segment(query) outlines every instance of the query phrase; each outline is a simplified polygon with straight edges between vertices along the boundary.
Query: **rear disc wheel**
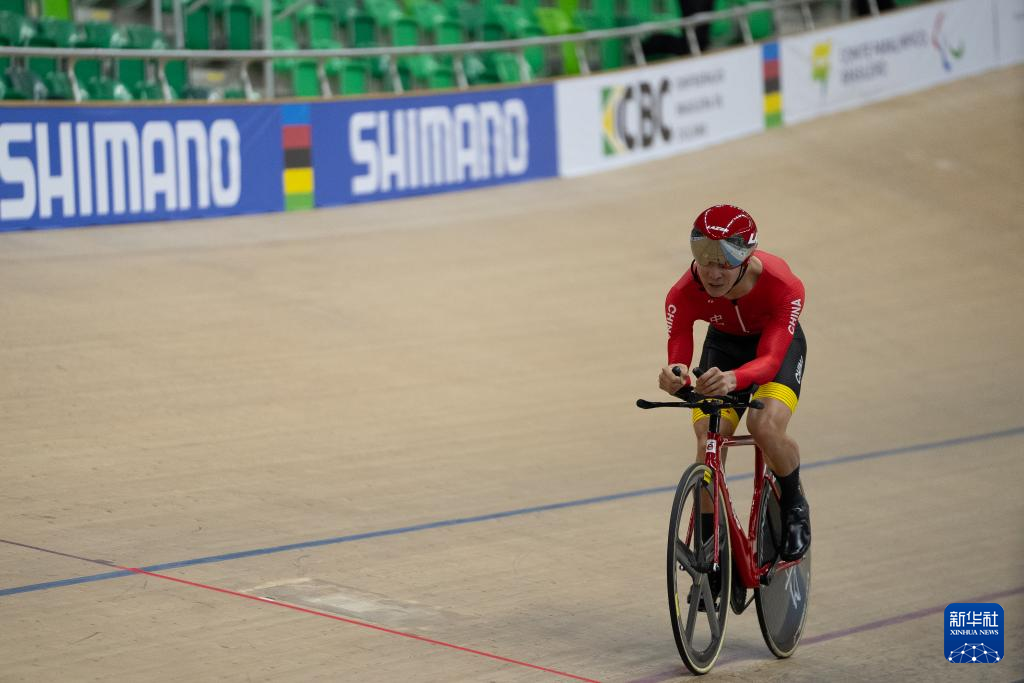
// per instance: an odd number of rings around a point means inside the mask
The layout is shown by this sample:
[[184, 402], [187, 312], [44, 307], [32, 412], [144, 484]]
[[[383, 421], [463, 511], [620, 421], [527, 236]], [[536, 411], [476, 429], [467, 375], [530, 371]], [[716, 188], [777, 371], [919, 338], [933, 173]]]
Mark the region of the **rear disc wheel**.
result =
[[[791, 656], [800, 642], [808, 610], [811, 579], [811, 552], [809, 550], [797, 564], [776, 572], [767, 585], [762, 585], [755, 589], [755, 600], [761, 633], [768, 648], [777, 658], [787, 658]], [[785, 535], [778, 496], [770, 481], [766, 481], [758, 517], [757, 561], [760, 568], [777, 561]]]

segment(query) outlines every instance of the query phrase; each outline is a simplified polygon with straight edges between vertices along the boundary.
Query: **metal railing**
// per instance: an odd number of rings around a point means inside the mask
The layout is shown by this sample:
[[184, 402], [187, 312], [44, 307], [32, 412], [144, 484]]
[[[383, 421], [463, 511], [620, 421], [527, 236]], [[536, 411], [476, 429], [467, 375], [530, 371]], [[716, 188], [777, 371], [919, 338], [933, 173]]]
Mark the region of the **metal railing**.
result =
[[[585, 47], [590, 43], [612, 39], [628, 39], [635, 64], [646, 65], [642, 44], [642, 36], [682, 28], [692, 55], [702, 54], [696, 31], [696, 27], [720, 20], [732, 20], [738, 23], [744, 45], [755, 43], [746, 17], [755, 12], [773, 11], [777, 32], [782, 25], [781, 11], [795, 7], [800, 8], [804, 30], [813, 30], [815, 26], [810, 6], [814, 4], [837, 5], [836, 0], [764, 0], [717, 12], [700, 13], [683, 18], [637, 24], [632, 26], [558, 35], [469, 43], [396, 47], [276, 50], [222, 50], [78, 48], [0, 46], [0, 57], [22, 58], [35, 57], [68, 59], [67, 70], [76, 102], [84, 99], [82, 88], [75, 76], [74, 64], [78, 60], [131, 59], [153, 61], [157, 66], [157, 75], [165, 100], [173, 100], [173, 92], [166, 78], [165, 65], [173, 61], [205, 62], [218, 61], [240, 63], [243, 89], [247, 99], [261, 99], [249, 75], [250, 64], [261, 63], [272, 76], [274, 60], [300, 59], [316, 61], [321, 95], [327, 97], [333, 94], [324, 68], [328, 60], [351, 58], [384, 58], [394, 92], [401, 93], [403, 89], [398, 72], [398, 59], [418, 55], [461, 55], [500, 51], [515, 52], [521, 80], [528, 83], [530, 76], [525, 50], [532, 47], [559, 46], [570, 42], [574, 45], [582, 75], [590, 73]], [[453, 59], [457, 87], [461, 90], [469, 88], [460, 59]], [[838, 0], [841, 20], [850, 19], [850, 0]], [[264, 98], [273, 99], [273, 77], [264, 79]], [[868, 0], [873, 14], [879, 13], [875, 0]]]

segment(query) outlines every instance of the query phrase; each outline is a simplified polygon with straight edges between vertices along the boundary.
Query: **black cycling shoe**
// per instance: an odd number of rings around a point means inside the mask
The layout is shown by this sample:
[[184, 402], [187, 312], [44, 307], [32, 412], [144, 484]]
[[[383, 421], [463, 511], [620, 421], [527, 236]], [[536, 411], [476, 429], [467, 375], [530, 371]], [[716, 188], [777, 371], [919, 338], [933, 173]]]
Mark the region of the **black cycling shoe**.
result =
[[811, 540], [809, 506], [806, 500], [802, 499], [792, 506], [785, 515], [784, 537], [780, 554], [781, 559], [785, 561], [792, 561], [801, 559], [806, 553], [809, 548]]

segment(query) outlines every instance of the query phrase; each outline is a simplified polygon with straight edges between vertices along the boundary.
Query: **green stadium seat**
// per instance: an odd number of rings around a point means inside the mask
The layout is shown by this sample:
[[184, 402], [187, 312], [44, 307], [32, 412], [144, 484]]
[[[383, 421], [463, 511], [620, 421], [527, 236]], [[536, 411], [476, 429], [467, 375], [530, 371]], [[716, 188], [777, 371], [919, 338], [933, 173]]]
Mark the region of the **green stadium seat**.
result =
[[67, 73], [60, 71], [52, 71], [44, 76], [43, 80], [48, 92], [48, 99], [55, 100], [75, 100], [74, 93], [70, 78]]
[[297, 43], [296, 20], [296, 16], [294, 12], [284, 17], [273, 17], [271, 32], [273, 37], [282, 37], [293, 43]]
[[21, 16], [26, 16], [26, 4], [25, 0], [0, 0], [0, 12], [7, 12]]
[[383, 28], [391, 26], [396, 21], [405, 17], [405, 14], [401, 7], [396, 0], [364, 0], [364, 6], [367, 13], [371, 15], [379, 26]]
[[516, 56], [508, 53], [494, 53], [494, 67], [498, 82], [512, 84], [523, 82], [521, 74], [519, 61]]
[[130, 25], [125, 28], [128, 35], [129, 47], [136, 49], [164, 49], [168, 48], [168, 41], [164, 35], [148, 25]]
[[243, 50], [254, 49], [254, 19], [255, 13], [251, 4], [246, 0], [228, 0], [224, 6], [224, 27], [226, 38], [227, 49], [234, 50]]
[[165, 77], [172, 91], [179, 97], [184, 97], [183, 93], [188, 89], [188, 69], [186, 61], [174, 61], [166, 63], [164, 67]]
[[359, 60], [345, 60], [343, 67], [336, 76], [337, 84], [333, 91], [337, 94], [346, 95], [355, 95], [366, 94], [369, 90], [369, 68], [365, 61]]
[[298, 18], [300, 33], [304, 36], [305, 44], [310, 47], [320, 50], [317, 46], [340, 46], [335, 29], [335, 19], [331, 12], [324, 8], [311, 4], [298, 11]]
[[424, 32], [429, 34], [433, 34], [438, 26], [449, 18], [443, 7], [438, 3], [431, 0], [417, 0], [410, 9], [410, 14]]
[[133, 99], [131, 94], [128, 90], [121, 82], [101, 76], [97, 76], [90, 79], [85, 85], [85, 89], [88, 94], [90, 100], [106, 100], [127, 102]]
[[294, 60], [290, 72], [292, 95], [296, 97], [319, 97], [322, 93], [318, 73], [317, 62], [313, 60]]
[[539, 30], [539, 26], [533, 16], [526, 10], [521, 7], [513, 5], [495, 5], [489, 11], [489, 15], [501, 25], [506, 35], [512, 38], [520, 38], [529, 35], [536, 35]]
[[122, 27], [106, 22], [85, 22], [83, 26], [86, 39], [82, 46], [89, 47], [116, 48], [129, 48], [131, 42], [128, 34]]
[[20, 100], [44, 100], [48, 98], [49, 94], [45, 84], [39, 76], [30, 70], [18, 67], [9, 67], [5, 72], [7, 87], [6, 98]]
[[[672, 20], [681, 18], [680, 10], [677, 2], [671, 0], [660, 7], [656, 8], [653, 0], [627, 0], [626, 13], [619, 20], [622, 25], [634, 25], [642, 23]], [[683, 31], [680, 27], [672, 29], [659, 29], [659, 33], [675, 36], [683, 37]], [[647, 59], [655, 59], [667, 57], [670, 55], [649, 55]]]
[[33, 57], [26, 60], [27, 66], [30, 70], [42, 79], [45, 79], [46, 75], [54, 72], [58, 70], [58, 60], [53, 58]]
[[[131, 85], [127, 86], [134, 100], [155, 101], [161, 101], [165, 100], [163, 89], [159, 82], [149, 80], [137, 82]], [[171, 93], [172, 99], [178, 99], [173, 88]]]
[[451, 67], [439, 64], [428, 76], [426, 82], [427, 88], [432, 90], [447, 89], [453, 89], [457, 87], [455, 72]]
[[462, 23], [468, 35], [474, 38], [480, 38], [482, 31], [482, 27], [485, 21], [486, 13], [483, 8], [479, 5], [467, 2], [458, 5], [454, 10], [450, 9], [448, 11], [450, 17]]
[[586, 7], [578, 7], [576, 11], [572, 14], [578, 25], [585, 26], [591, 23], [604, 26], [616, 26], [620, 24], [617, 12], [617, 0], [590, 0]]
[[[770, 38], [775, 35], [775, 30], [773, 12], [766, 10], [753, 12], [747, 16], [753, 40], [758, 41]], [[752, 0], [741, 0], [742, 5], [750, 4]]]
[[[192, 6], [198, 4], [196, 0], [182, 0], [184, 19], [184, 41], [186, 49], [193, 49], [202, 50], [211, 48], [211, 31], [213, 11], [213, 6], [208, 1], [197, 7]], [[165, 13], [173, 11], [173, 3], [169, 0], [163, 0], [163, 8]]]
[[480, 40], [487, 42], [492, 41], [504, 40], [508, 37], [502, 24], [489, 15], [485, 15], [485, 17], [479, 28], [479, 34]]
[[358, 48], [377, 47], [379, 44], [377, 33], [377, 24], [373, 17], [364, 13], [360, 13], [350, 16], [350, 28], [351, 36], [350, 43], [353, 47]]
[[32, 22], [24, 16], [8, 11], [0, 11], [0, 44], [14, 46], [28, 46], [36, 36], [36, 30]]
[[[585, 30], [578, 25], [560, 8], [550, 7], [540, 7], [535, 11], [541, 28], [545, 35], [562, 35], [580, 32]], [[562, 43], [562, 50], [563, 74], [578, 74], [580, 70], [575, 43]]]
[[199, 100], [203, 101], [213, 99], [213, 94], [208, 88], [192, 85], [188, 85], [182, 90], [177, 91], [179, 98], [183, 100]]
[[348, 26], [352, 16], [361, 12], [356, 0], [325, 0], [324, 6], [331, 14], [335, 19], [338, 24], [344, 27]]
[[[733, 19], [722, 19], [712, 22], [709, 28], [709, 38], [711, 46], [717, 48], [743, 43], [743, 35], [738, 21]], [[774, 17], [771, 11], [765, 10], [750, 13], [747, 18], [752, 37], [756, 41], [767, 39], [775, 35]], [[715, 0], [713, 10], [720, 11], [749, 4], [754, 0]]]
[[56, 18], [44, 17], [38, 21], [36, 40], [45, 41], [49, 44], [58, 47], [78, 47], [86, 42], [85, 32], [83, 28], [71, 21]]
[[539, 0], [519, 0], [515, 3], [520, 7], [526, 11], [531, 15], [535, 16], [537, 8], [541, 6]]
[[[726, 47], [743, 41], [738, 23], [735, 19], [719, 19], [712, 22], [709, 27], [709, 37], [710, 45], [714, 48]], [[738, 0], [714, 0], [713, 11], [717, 12], [730, 9], [739, 4]]]

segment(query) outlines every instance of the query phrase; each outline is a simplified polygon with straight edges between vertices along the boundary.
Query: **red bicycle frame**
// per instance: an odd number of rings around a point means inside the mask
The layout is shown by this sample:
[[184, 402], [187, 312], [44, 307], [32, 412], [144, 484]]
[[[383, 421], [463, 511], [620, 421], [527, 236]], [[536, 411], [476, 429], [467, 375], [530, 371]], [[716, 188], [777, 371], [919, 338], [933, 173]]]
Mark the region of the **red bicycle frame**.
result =
[[[766, 482], [778, 496], [778, 485], [767, 476], [769, 471], [761, 449], [750, 435], [726, 436], [719, 433], [720, 417], [716, 411], [711, 416], [706, 446], [704, 463], [714, 473], [715, 481], [713, 507], [713, 529], [719, 529], [720, 496], [724, 498], [734, 562], [744, 587], [755, 588], [760, 585], [763, 578], [799, 563], [799, 561], [778, 561], [759, 566], [756, 555], [758, 528], [757, 520], [762, 498], [766, 493]], [[722, 453], [731, 446], [755, 446], [754, 486], [748, 526], [746, 535], [733, 509], [722, 461]], [[717, 532], [714, 536], [714, 564], [718, 566], [720, 557], [719, 538]], [[690, 543], [695, 519], [691, 516], [686, 542]]]

